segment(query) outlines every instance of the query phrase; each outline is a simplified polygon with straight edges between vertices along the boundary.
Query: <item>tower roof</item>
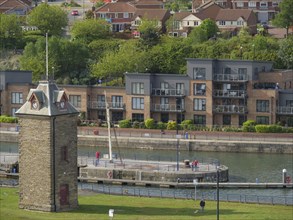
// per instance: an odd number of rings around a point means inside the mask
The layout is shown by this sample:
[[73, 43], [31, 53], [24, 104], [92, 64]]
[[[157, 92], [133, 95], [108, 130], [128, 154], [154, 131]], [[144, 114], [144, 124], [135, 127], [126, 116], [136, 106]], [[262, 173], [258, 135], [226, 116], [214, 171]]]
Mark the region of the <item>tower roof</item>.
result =
[[24, 104], [16, 113], [16, 115], [33, 115], [48, 116], [52, 116], [68, 114], [78, 114], [79, 112], [69, 101], [67, 96], [64, 91], [59, 89], [55, 83], [51, 81], [41, 81], [36, 89], [31, 89]]

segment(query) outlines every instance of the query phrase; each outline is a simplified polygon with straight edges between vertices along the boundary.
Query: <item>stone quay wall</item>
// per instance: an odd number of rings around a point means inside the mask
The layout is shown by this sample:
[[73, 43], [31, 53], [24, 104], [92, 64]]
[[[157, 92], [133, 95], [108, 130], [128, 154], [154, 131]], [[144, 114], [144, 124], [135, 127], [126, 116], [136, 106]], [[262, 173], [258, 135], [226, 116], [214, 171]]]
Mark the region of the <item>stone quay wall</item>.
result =
[[[221, 152], [228, 152], [251, 153], [264, 153], [293, 154], [293, 141], [283, 142], [278, 142], [277, 138], [275, 142], [257, 141], [253, 141], [217, 140], [212, 140], [190, 139], [179, 139], [180, 150], [192, 151]], [[155, 149], [165, 150], [176, 150], [177, 144], [177, 140], [169, 138], [159, 138], [125, 137], [117, 137], [119, 147], [123, 148], [144, 149], [157, 150]], [[108, 136], [88, 135], [78, 135], [78, 146], [108, 146]], [[5, 142], [9, 142], [18, 143], [18, 132], [0, 131], [0, 141]], [[116, 140], [113, 136], [112, 141], [113, 148], [117, 146]]]

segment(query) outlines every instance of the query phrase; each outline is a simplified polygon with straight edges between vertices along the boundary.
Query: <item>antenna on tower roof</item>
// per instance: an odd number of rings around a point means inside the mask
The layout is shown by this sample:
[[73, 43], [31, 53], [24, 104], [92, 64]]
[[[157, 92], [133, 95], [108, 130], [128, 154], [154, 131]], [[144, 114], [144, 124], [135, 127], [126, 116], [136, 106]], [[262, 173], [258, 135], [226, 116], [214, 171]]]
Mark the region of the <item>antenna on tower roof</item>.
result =
[[46, 80], [49, 81], [48, 68], [48, 34], [46, 31]]

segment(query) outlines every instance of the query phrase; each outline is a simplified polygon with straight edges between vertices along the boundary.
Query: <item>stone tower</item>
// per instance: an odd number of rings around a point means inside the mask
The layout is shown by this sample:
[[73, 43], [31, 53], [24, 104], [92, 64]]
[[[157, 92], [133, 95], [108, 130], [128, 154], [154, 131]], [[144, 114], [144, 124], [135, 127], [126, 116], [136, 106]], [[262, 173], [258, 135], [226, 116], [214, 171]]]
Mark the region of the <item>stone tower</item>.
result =
[[55, 83], [50, 81], [41, 81], [36, 89], [31, 89], [25, 103], [16, 113], [19, 118], [20, 129], [19, 136], [19, 195], [20, 193], [19, 204], [20, 208], [53, 212], [71, 210], [78, 207], [77, 180], [77, 116], [79, 112], [68, 102], [68, 98], [64, 91], [58, 89]]

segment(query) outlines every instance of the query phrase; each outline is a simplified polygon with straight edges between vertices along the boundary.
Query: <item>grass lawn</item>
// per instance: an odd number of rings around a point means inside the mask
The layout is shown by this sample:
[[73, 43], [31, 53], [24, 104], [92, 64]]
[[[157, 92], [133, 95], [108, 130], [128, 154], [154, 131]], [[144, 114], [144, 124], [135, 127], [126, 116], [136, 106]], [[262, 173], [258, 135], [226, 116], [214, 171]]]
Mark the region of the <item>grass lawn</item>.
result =
[[[110, 209], [114, 209], [114, 216], [113, 220], [119, 219], [132, 220], [132, 219], [143, 220], [147, 219], [149, 220], [158, 219], [175, 220], [196, 219], [201, 220], [216, 219], [216, 202], [206, 201], [206, 208], [204, 213], [199, 212], [195, 214], [195, 203], [191, 200], [167, 199], [136, 197], [104, 195], [105, 194], [88, 193], [79, 195], [79, 209], [71, 212], [49, 213], [44, 212], [23, 210], [18, 208], [18, 188], [0, 188], [0, 220], [40, 220], [44, 219], [85, 220], [96, 220], [109, 219], [108, 213]], [[257, 219], [262, 220], [289, 220], [293, 219], [293, 206], [265, 205], [237, 203], [220, 202], [220, 219], [234, 220], [253, 220]], [[196, 204], [197, 210], [199, 206], [199, 200]]]

